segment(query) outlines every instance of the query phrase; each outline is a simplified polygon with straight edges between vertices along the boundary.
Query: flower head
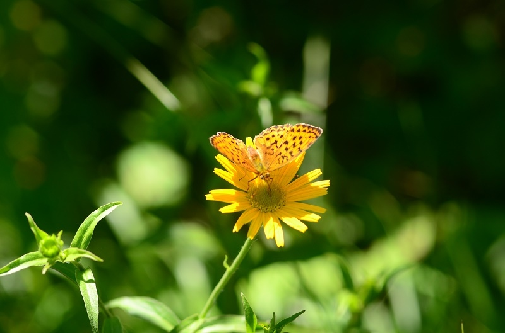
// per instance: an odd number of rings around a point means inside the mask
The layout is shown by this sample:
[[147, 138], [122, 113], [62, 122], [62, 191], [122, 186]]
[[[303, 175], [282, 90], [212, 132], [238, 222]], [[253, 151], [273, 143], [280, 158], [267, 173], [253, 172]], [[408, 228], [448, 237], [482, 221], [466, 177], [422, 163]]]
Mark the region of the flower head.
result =
[[320, 169], [313, 170], [293, 180], [303, 160], [305, 153], [303, 153], [290, 163], [265, 175], [260, 176], [233, 163], [223, 155], [219, 154], [215, 157], [225, 170], [217, 168], [213, 170], [217, 175], [239, 189], [220, 189], [212, 190], [206, 196], [206, 200], [220, 201], [230, 204], [219, 209], [223, 213], [242, 212], [233, 229], [236, 233], [244, 225], [251, 222], [247, 235], [251, 240], [255, 237], [262, 225], [267, 239], [275, 238], [277, 247], [285, 246], [281, 221], [287, 225], [301, 232], [306, 232], [307, 226], [301, 221], [312, 222], [319, 222], [320, 216], [314, 213], [324, 213], [325, 209], [321, 207], [299, 202], [325, 195], [330, 184], [329, 180], [312, 182], [322, 174]]

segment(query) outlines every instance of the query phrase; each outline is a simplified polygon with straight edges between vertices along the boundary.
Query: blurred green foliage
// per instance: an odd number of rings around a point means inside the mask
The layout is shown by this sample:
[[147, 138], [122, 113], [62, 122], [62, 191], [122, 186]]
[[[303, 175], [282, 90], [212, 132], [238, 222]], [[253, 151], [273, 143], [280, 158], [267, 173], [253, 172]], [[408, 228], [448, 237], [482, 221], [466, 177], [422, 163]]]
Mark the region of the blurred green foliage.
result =
[[[328, 195], [318, 202], [329, 211], [304, 234], [286, 230], [286, 247], [281, 249], [260, 237], [212, 312], [240, 314], [240, 292], [244, 293], [260, 320], [268, 320], [274, 311], [280, 319], [305, 309], [289, 332], [460, 332], [460, 322], [465, 323], [465, 332], [505, 332], [504, 306], [505, 280], [505, 129], [504, 3], [500, 1], [467, 2], [416, 0], [403, 2], [249, 1], [3, 0], [0, 7], [0, 266], [36, 247], [23, 213], [30, 212], [41, 228], [52, 234], [61, 230], [66, 244], [87, 214], [105, 202], [118, 201], [125, 203], [97, 228], [89, 248], [106, 262], [92, 264], [101, 297], [106, 300], [122, 296], [151, 296], [170, 306], [181, 318], [199, 311], [223, 272], [223, 255], [235, 256], [245, 238], [245, 229], [238, 234], [230, 232], [237, 216], [218, 214], [219, 204], [204, 201], [209, 189], [229, 187], [211, 172], [217, 164], [207, 138], [221, 130], [243, 139], [273, 124], [304, 121], [324, 128], [323, 138], [309, 150], [305, 170], [323, 167], [324, 179], [332, 179]], [[80, 293], [58, 277], [31, 269], [0, 279], [0, 332], [90, 332]], [[124, 326], [131, 332], [161, 332], [147, 323], [123, 315]]]

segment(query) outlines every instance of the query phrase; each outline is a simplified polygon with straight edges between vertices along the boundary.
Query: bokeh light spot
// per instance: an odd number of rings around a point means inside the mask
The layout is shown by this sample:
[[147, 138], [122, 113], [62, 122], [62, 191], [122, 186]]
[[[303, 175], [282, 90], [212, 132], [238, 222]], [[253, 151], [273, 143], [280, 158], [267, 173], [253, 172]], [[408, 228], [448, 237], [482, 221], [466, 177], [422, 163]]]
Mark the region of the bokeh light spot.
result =
[[0, 48], [1, 48], [5, 40], [5, 33], [3, 28], [0, 24]]
[[10, 17], [13, 24], [17, 29], [25, 31], [31, 31], [40, 24], [41, 18], [41, 11], [39, 6], [35, 3], [29, 0], [21, 0], [15, 2], [11, 9], [10, 13]]
[[194, 43], [204, 48], [210, 44], [222, 42], [225, 39], [233, 32], [233, 20], [229, 13], [220, 7], [211, 7], [202, 11], [199, 17], [196, 25], [191, 34]]
[[42, 22], [33, 35], [35, 44], [40, 51], [45, 54], [50, 55], [55, 55], [60, 53], [65, 47], [67, 43], [67, 32], [64, 26], [58, 22], [53, 20], [47, 20]]
[[160, 143], [145, 142], [133, 146], [129, 148], [120, 155], [118, 163], [118, 174], [121, 185], [125, 190], [139, 205], [144, 207], [153, 206], [158, 206], [177, 203], [184, 196], [188, 180], [188, 166], [182, 158], [170, 149]]
[[31, 115], [39, 117], [48, 117], [55, 113], [59, 109], [61, 98], [60, 94], [64, 83], [64, 71], [59, 65], [51, 61], [39, 62], [32, 70], [31, 77], [31, 84], [29, 87], [25, 97], [25, 104]]
[[485, 50], [489, 49], [495, 45], [497, 40], [497, 34], [496, 27], [487, 18], [479, 16], [474, 16], [467, 19], [463, 26], [463, 36], [466, 43], [470, 48], [477, 50]]
[[21, 159], [29, 157], [37, 153], [39, 148], [38, 135], [33, 129], [25, 125], [21, 125], [11, 128], [7, 136], [6, 143], [7, 148], [10, 154], [17, 159]]
[[53, 331], [60, 324], [63, 319], [65, 314], [70, 310], [71, 302], [71, 298], [67, 289], [59, 288], [56, 286], [50, 286], [45, 291], [34, 313], [34, 319], [36, 320], [37, 324], [43, 327], [45, 331]]
[[425, 36], [423, 32], [419, 28], [410, 26], [403, 29], [399, 33], [396, 41], [398, 50], [399, 50], [400, 54], [407, 56], [414, 57], [420, 54], [423, 50], [425, 46]]
[[35, 189], [43, 183], [45, 179], [45, 165], [41, 161], [34, 157], [29, 157], [18, 161], [14, 167], [14, 177], [19, 187], [27, 189]]
[[47, 117], [51, 115], [59, 108], [60, 104], [60, 95], [56, 93], [54, 89], [49, 82], [42, 82], [40, 81], [35, 83], [30, 86], [27, 93], [25, 97], [25, 103], [27, 107], [31, 114], [43, 117]]

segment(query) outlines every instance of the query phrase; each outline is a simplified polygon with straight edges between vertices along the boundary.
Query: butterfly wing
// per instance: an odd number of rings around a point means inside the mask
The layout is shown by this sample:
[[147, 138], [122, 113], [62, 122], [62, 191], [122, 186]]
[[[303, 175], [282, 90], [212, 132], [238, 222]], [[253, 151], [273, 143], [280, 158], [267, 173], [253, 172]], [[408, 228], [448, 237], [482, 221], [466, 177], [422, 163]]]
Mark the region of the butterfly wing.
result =
[[223, 132], [218, 132], [217, 134], [210, 137], [210, 141], [211, 145], [219, 151], [223, 155], [230, 160], [235, 164], [240, 166], [245, 169], [252, 172], [257, 172], [254, 166], [248, 157], [246, 146], [242, 140], [238, 139], [227, 133]]
[[254, 143], [261, 158], [264, 170], [273, 171], [291, 162], [308, 149], [321, 135], [323, 131], [321, 128], [304, 123], [300, 123], [295, 125], [288, 124], [271, 126], [263, 131], [254, 138]]

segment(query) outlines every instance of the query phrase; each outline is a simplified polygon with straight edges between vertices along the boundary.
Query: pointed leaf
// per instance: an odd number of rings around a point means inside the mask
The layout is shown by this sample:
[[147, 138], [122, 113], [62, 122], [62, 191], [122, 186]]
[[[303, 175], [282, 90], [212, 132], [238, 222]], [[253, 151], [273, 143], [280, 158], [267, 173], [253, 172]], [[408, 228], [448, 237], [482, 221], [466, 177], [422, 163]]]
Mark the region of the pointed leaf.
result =
[[176, 325], [180, 323], [180, 320], [170, 308], [164, 304], [154, 299], [147, 297], [122, 297], [113, 300], [107, 303], [107, 308], [119, 308], [132, 315], [138, 316], [167, 331], [172, 330]]
[[272, 318], [270, 322], [269, 330], [268, 331], [272, 333], [276, 332], [275, 327], [276, 329], [276, 323], [275, 312], [273, 312], [273, 314]]
[[25, 213], [26, 216], [28, 220], [28, 222], [32, 231], [33, 232], [37, 242], [37, 245], [39, 245], [43, 238], [49, 237], [49, 235], [38, 227], [34, 221], [32, 217], [29, 213]]
[[75, 261], [79, 258], [84, 257], [91, 259], [95, 261], [103, 262], [103, 260], [91, 252], [78, 248], [71, 247], [63, 251], [65, 259], [65, 262], [70, 262]]
[[92, 271], [88, 268], [83, 272], [76, 268], [75, 274], [85, 305], [86, 310], [89, 318], [93, 333], [98, 333], [98, 315], [99, 311], [98, 306], [98, 297], [97, 290], [94, 278]]
[[246, 326], [246, 332], [249, 333], [255, 332], [257, 324], [257, 318], [253, 310], [249, 304], [244, 294], [242, 293], [241, 292], [242, 301], [244, 310]]
[[99, 221], [102, 219], [115, 209], [117, 206], [123, 204], [120, 202], [113, 202], [102, 206], [97, 209], [88, 216], [81, 225], [75, 235], [71, 243], [71, 247], [76, 247], [82, 249], [86, 249], [90, 242], [94, 229]]
[[292, 322], [299, 316], [305, 312], [305, 310], [303, 310], [281, 321], [276, 325], [276, 329], [275, 331], [279, 333], [282, 332], [283, 328], [288, 324]]
[[38, 252], [31, 252], [24, 255], [12, 261], [0, 269], [0, 276], [11, 274], [28, 267], [37, 266], [44, 266], [48, 261], [48, 259], [44, 257], [41, 253], [37, 251]]
[[102, 333], [122, 333], [122, 326], [118, 318], [116, 317], [105, 318], [102, 329]]

